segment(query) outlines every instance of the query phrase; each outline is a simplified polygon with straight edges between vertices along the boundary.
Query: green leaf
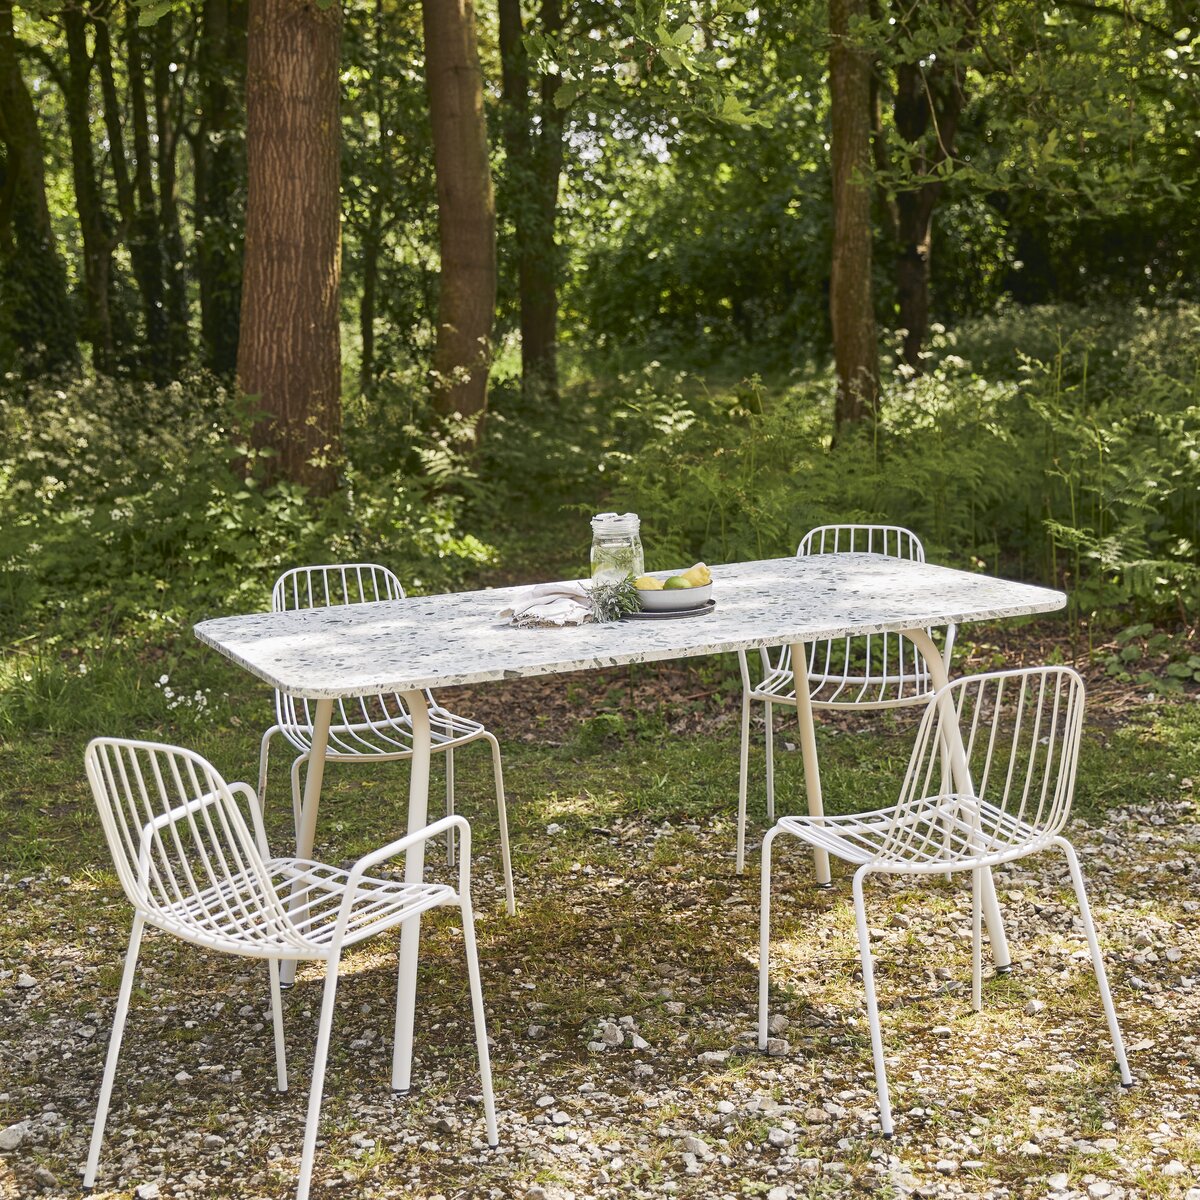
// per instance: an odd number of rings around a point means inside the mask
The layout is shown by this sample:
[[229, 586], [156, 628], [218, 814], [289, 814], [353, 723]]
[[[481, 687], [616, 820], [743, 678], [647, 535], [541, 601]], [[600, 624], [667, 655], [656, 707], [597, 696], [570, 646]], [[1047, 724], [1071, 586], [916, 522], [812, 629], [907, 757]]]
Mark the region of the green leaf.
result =
[[582, 89], [582, 84], [578, 81], [565, 81], [554, 91], [554, 103], [557, 108], [563, 109], [567, 108], [576, 100]]

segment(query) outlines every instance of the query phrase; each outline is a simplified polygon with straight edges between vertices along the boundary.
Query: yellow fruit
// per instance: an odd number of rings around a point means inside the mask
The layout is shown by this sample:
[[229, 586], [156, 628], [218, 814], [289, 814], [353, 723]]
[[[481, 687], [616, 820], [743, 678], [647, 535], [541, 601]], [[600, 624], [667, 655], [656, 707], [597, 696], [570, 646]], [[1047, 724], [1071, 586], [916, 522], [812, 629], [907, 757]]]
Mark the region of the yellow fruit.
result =
[[639, 590], [662, 590], [664, 587], [664, 582], [648, 575], [643, 575], [634, 580], [634, 587]]
[[694, 586], [683, 574], [669, 577], [664, 583], [662, 587], [666, 590], [672, 590], [689, 589]]
[[693, 587], [699, 587], [711, 583], [711, 572], [705, 563], [698, 562], [686, 571], [682, 573], [682, 577], [687, 579]]

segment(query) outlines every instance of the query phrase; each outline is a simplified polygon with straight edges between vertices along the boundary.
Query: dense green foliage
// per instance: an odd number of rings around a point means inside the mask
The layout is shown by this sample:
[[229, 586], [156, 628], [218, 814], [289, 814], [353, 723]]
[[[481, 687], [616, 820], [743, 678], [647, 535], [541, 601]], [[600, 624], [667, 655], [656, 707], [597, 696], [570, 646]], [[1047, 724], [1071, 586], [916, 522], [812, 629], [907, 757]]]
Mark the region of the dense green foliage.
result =
[[[112, 357], [55, 373], [37, 347], [8, 335], [21, 296], [1, 279], [0, 355], [0, 607], [0, 723], [36, 725], [87, 718], [66, 696], [122, 691], [135, 701], [176, 660], [206, 677], [186, 630], [197, 616], [262, 606], [276, 569], [302, 559], [383, 558], [417, 590], [574, 573], [586, 562], [586, 512], [619, 504], [642, 513], [651, 566], [790, 553], [807, 527], [825, 520], [883, 519], [913, 526], [937, 559], [1067, 586], [1076, 615], [1178, 624], [1186, 631], [1200, 599], [1200, 331], [1196, 218], [1197, 31], [1168, 0], [1121, 11], [1114, 6], [939, 3], [890, 8], [855, 32], [877, 54], [876, 290], [880, 327], [896, 329], [900, 201], [937, 190], [929, 284], [933, 328], [922, 375], [893, 365], [878, 419], [831, 442], [828, 287], [831, 231], [826, 15], [823, 4], [565, 4], [557, 32], [525, 5], [528, 57], [539, 102], [564, 110], [563, 163], [554, 221], [563, 394], [555, 403], [517, 383], [515, 230], [531, 184], [505, 160], [496, 6], [479, 4], [479, 28], [499, 210], [500, 285], [491, 398], [477, 454], [467, 424], [434, 418], [427, 395], [437, 277], [437, 216], [419, 14], [412, 5], [348, 3], [342, 52], [344, 489], [324, 502], [285, 482], [270, 487], [249, 436], [251, 415], [229, 382], [236, 345], [244, 191], [244, 5], [217, 0], [202, 11], [157, 5], [144, 32], [128, 3], [86, 10], [88, 61], [71, 63], [60, 13], [41, 4], [12, 9], [14, 36], [1, 47], [6, 103], [25, 88], [41, 144], [5, 127], [4, 166], [42, 164], [54, 252], [68, 279], [70, 343], [91, 320], [81, 232], [81, 164], [95, 170], [95, 228], [109, 232]], [[902, 137], [899, 80], [924, 79], [936, 128]], [[21, 230], [0, 207], [0, 250], [18, 264]], [[1156, 633], [1131, 634], [1113, 668], [1122, 673]]]
[[[769, 365], [823, 364], [830, 340], [826, 312], [830, 232], [825, 6], [817, 3], [745, 5], [727, 0], [600, 5], [580, 0], [564, 6], [564, 28], [550, 38], [528, 17], [531, 60], [564, 81], [554, 102], [566, 110], [556, 232], [561, 258], [562, 342], [579, 349], [643, 344], [710, 362], [723, 347], [749, 346]], [[931, 267], [933, 315], [947, 324], [1013, 296], [1023, 302], [1083, 301], [1117, 292], [1135, 301], [1192, 295], [1198, 277], [1196, 223], [1197, 30], [1187, 25], [1185, 7], [1162, 0], [1136, 7], [992, 3], [976, 22], [959, 0], [881, 8], [879, 18], [858, 31], [879, 63], [877, 294], [881, 323], [895, 325], [895, 199], [929, 182], [914, 163], [934, 160], [935, 131], [905, 143], [891, 114], [896, 69], [916, 62], [933, 92], [947, 63], [960, 72], [964, 92], [953, 152], [936, 170], [939, 193]], [[436, 314], [437, 226], [419, 14], [415, 6], [356, 2], [346, 5], [343, 62], [344, 313], [348, 378], [363, 386], [428, 366]], [[156, 197], [165, 214], [151, 234], [161, 242], [168, 285], [177, 275], [186, 285], [185, 358], [230, 370], [229, 347], [217, 354], [211, 340], [236, 314], [244, 191], [243, 6], [221, 0], [231, 42], [222, 50], [198, 10], [156, 4], [142, 52], [151, 111], [147, 133], [168, 139], [176, 193]], [[144, 353], [146, 325], [118, 176], [147, 166], [154, 188], [166, 188], [166, 161], [138, 162], [126, 7], [117, 4], [88, 13], [112, 44], [95, 52], [88, 84], [98, 199], [116, 248], [108, 296], [118, 345], [113, 370], [152, 378], [162, 373], [164, 355]], [[83, 263], [64, 96], [69, 66], [55, 9], [35, 3], [15, 10], [19, 65], [38, 112], [49, 208], [76, 307], [82, 307]], [[513, 214], [533, 199], [507, 177], [495, 4], [479, 3], [479, 30], [500, 215], [501, 288], [495, 340], [504, 344], [517, 327]], [[358, 371], [365, 321], [374, 335], [372, 361]], [[102, 104], [102, 70], [112, 71], [112, 106]], [[200, 308], [212, 307], [201, 337]]]
[[[827, 520], [899, 521], [921, 532], [934, 559], [1067, 586], [1075, 612], [1113, 622], [1121, 611], [1175, 624], [1200, 604], [1197, 528], [1200, 523], [1200, 312], [1184, 305], [1170, 311], [1011, 310], [938, 336], [935, 366], [922, 378], [898, 371], [887, 388], [880, 425], [829, 449], [828, 384], [819, 374], [729, 382], [655, 364], [627, 373], [582, 369], [558, 421], [535, 426], [518, 388], [498, 393], [483, 457], [468, 459], [449, 425], [439, 437], [403, 386], [350, 410], [348, 487], [321, 503], [291, 485], [259, 486], [253, 453], [236, 432], [245, 419], [230, 395], [206, 375], [164, 388], [94, 378], [62, 388], [14, 388], [1, 408], [0, 509], [15, 515], [0, 528], [0, 635], [9, 651], [0, 685], [0, 725], [92, 721], [79, 696], [125, 690], [131, 703], [159, 704], [150, 680], [184, 662], [190, 677], [209, 678], [213, 656], [198, 653], [188, 629], [200, 617], [262, 608], [277, 570], [294, 562], [363, 557], [388, 562], [419, 592], [496, 578], [536, 578], [585, 570], [588, 512], [617, 504], [641, 512], [650, 568], [791, 553], [805, 529]], [[1136, 631], [1126, 663], [1136, 659], [1149, 630]]]
[[1134, 601], [1152, 610], [1184, 612], [1200, 602], [1200, 314], [1185, 308], [1135, 313], [1014, 310], [936, 336], [932, 369], [918, 377], [901, 365], [885, 392], [880, 422], [829, 449], [824, 380], [808, 378], [771, 390], [754, 378], [724, 393], [704, 390], [682, 372], [651, 389], [637, 409], [654, 430], [641, 447], [626, 447], [616, 501], [640, 512], [652, 523], [654, 546], [664, 566], [697, 553], [717, 561], [788, 553], [812, 525], [846, 520], [889, 521], [919, 529], [937, 559], [1066, 584], [1081, 611]]

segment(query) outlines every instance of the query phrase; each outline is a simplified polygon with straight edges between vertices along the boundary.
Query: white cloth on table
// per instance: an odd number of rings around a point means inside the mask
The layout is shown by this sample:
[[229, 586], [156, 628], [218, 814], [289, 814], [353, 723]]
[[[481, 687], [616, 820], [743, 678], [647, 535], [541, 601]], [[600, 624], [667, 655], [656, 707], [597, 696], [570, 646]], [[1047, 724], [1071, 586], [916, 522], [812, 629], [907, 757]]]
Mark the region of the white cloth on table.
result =
[[556, 626], [577, 625], [593, 620], [590, 601], [583, 583], [576, 581], [537, 584], [519, 593], [499, 615], [515, 626]]

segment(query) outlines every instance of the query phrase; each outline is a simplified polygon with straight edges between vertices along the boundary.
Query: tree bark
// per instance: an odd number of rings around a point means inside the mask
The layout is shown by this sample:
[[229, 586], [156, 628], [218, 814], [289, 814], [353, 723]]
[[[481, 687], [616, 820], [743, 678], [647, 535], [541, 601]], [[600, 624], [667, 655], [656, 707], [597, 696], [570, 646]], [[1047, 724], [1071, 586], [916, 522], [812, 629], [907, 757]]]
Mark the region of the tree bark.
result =
[[337, 486], [341, 431], [339, 312], [340, 267], [339, 106], [340, 6], [321, 9], [305, 0], [250, 0], [247, 73], [247, 143], [248, 189], [238, 377], [242, 391], [256, 400], [263, 416], [253, 426], [253, 444], [276, 454], [267, 460], [268, 475], [304, 484], [320, 495], [332, 492]]
[[197, 66], [202, 113], [194, 142], [196, 208], [195, 213], [196, 271], [200, 301], [202, 341], [206, 365], [220, 375], [232, 375], [236, 369], [242, 281], [243, 190], [245, 183], [245, 147], [240, 98], [246, 77], [246, 0], [204, 0]]
[[44, 148], [32, 99], [21, 72], [14, 30], [12, 0], [0, 0], [0, 138], [6, 151], [0, 170], [0, 332], [20, 359], [22, 372], [29, 376], [48, 374], [73, 364], [77, 360], [76, 325], [67, 291], [65, 270], [56, 245], [46, 197]]
[[871, 149], [871, 55], [852, 41], [851, 22], [867, 15], [867, 0], [830, 0], [830, 33], [831, 145], [834, 219], [830, 303], [837, 381], [835, 409], [835, 433], [877, 411], [879, 384], [878, 351], [872, 293], [872, 235], [870, 181]]
[[[507, 172], [516, 235], [523, 389], [551, 400], [557, 399], [557, 312], [558, 248], [554, 237], [563, 153], [562, 136], [565, 113], [553, 100], [559, 85], [558, 77], [546, 74], [538, 82], [539, 103], [536, 123], [531, 118], [530, 101], [531, 82], [519, 0], [499, 0], [499, 25], [503, 94], [506, 110], [502, 126], [508, 163]], [[563, 23], [561, 0], [543, 0], [540, 13], [543, 33], [558, 33]]]
[[87, 23], [79, 0], [72, 0], [61, 10], [68, 54], [67, 90], [65, 96], [66, 117], [71, 149], [72, 173], [84, 260], [85, 336], [92, 348], [93, 366], [102, 373], [110, 373], [114, 365], [114, 345], [111, 295], [113, 242], [103, 208], [95, 168], [89, 119], [91, 62], [87, 42]]
[[441, 254], [436, 345], [433, 366], [433, 399], [438, 412], [476, 418], [475, 435], [477, 439], [486, 406], [491, 334], [496, 290], [495, 214], [483, 101], [483, 82], [478, 53], [472, 0], [421, 0], [438, 204], [439, 241]]

